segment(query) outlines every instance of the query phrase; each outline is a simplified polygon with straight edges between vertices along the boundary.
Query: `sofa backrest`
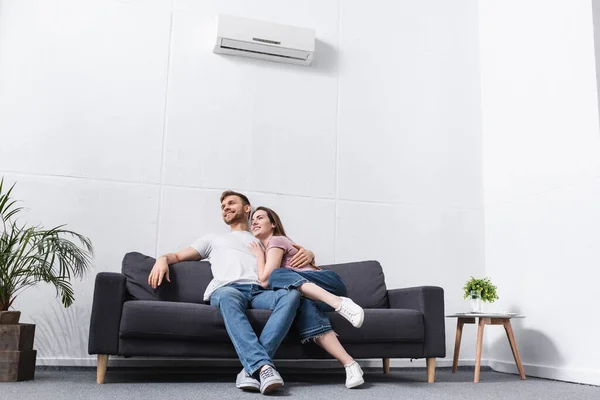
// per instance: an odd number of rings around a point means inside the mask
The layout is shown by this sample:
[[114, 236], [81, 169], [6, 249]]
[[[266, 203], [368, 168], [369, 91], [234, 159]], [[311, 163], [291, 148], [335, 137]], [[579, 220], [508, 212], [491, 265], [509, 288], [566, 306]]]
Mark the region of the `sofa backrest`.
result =
[[[194, 303], [203, 303], [203, 294], [212, 278], [210, 263], [206, 261], [188, 261], [175, 264], [170, 267], [170, 282], [165, 282], [154, 291], [147, 283], [148, 277], [155, 262], [154, 258], [135, 252], [125, 254], [122, 265], [122, 273], [127, 277], [127, 289], [129, 298], [139, 300], [153, 300], [174, 301]], [[350, 263], [321, 266], [321, 268], [333, 270], [341, 277], [348, 289], [348, 296], [364, 308], [388, 308], [387, 293], [382, 268], [376, 260]]]
[[122, 265], [122, 273], [127, 277], [127, 290], [130, 298], [138, 300], [153, 300], [174, 301], [194, 303], [203, 303], [203, 294], [212, 278], [210, 263], [206, 261], [186, 261], [171, 265], [169, 272], [171, 282], [164, 282], [156, 289], [152, 289], [148, 284], [148, 277], [155, 263], [155, 259], [136, 252], [132, 252], [125, 255]]
[[389, 306], [386, 286], [383, 271], [379, 261], [366, 261], [320, 266], [321, 268], [331, 270], [337, 273], [343, 280], [348, 290], [348, 297], [364, 308], [388, 308]]

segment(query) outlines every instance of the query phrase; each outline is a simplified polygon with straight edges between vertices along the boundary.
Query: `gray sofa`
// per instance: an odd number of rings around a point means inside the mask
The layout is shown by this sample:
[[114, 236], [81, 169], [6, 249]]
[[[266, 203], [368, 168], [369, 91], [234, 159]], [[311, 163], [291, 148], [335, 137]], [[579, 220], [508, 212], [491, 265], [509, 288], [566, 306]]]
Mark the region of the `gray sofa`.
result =
[[[89, 354], [98, 354], [97, 383], [104, 383], [108, 356], [146, 356], [223, 358], [238, 359], [226, 331], [223, 320], [218, 309], [203, 302], [203, 293], [212, 277], [209, 261], [181, 262], [170, 267], [171, 284], [165, 281], [156, 291], [148, 286], [147, 278], [155, 262], [154, 258], [133, 252], [124, 257], [121, 273], [99, 273], [96, 277], [89, 335]], [[356, 329], [335, 312], [329, 314], [332, 325], [349, 354], [358, 359], [382, 357], [385, 374], [389, 371], [389, 358], [427, 358], [428, 382], [434, 382], [436, 357], [445, 357], [445, 329], [443, 288], [428, 286], [386, 290], [383, 271], [377, 260], [351, 263], [322, 266], [339, 274], [348, 287], [348, 296], [365, 309], [365, 320], [361, 329]], [[275, 359], [324, 359], [332, 357], [315, 344], [301, 344], [293, 326], [276, 354]], [[271, 311], [250, 309], [247, 314], [255, 331], [259, 334]]]

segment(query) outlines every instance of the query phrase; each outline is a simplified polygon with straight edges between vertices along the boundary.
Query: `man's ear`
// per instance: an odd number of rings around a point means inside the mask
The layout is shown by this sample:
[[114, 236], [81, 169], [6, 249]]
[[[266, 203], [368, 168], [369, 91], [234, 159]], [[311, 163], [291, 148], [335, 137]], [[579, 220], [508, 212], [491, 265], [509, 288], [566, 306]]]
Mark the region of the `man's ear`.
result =
[[250, 205], [245, 205], [244, 208], [245, 214], [246, 212], [249, 216], [250, 214], [252, 209]]

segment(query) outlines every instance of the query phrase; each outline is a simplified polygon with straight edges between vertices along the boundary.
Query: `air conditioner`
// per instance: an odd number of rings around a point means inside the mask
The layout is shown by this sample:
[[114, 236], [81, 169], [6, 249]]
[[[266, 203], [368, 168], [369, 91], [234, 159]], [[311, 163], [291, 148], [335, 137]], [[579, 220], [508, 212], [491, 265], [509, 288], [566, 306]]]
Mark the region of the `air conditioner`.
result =
[[278, 62], [306, 65], [310, 64], [313, 58], [315, 43], [315, 30], [238, 17], [223, 15], [219, 15], [217, 41], [213, 51], [215, 53], [249, 57]]

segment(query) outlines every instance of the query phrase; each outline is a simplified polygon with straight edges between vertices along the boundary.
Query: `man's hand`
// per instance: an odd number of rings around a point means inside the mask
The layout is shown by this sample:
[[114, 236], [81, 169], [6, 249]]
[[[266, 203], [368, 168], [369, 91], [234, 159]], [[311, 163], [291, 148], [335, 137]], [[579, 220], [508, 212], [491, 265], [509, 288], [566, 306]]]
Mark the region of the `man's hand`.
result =
[[158, 258], [148, 278], [148, 284], [154, 289], [160, 286], [165, 276], [167, 281], [170, 282], [169, 271], [169, 265], [184, 261], [197, 260], [201, 260], [201, 254], [193, 247], [189, 246], [176, 253], [169, 253]]
[[162, 281], [165, 276], [167, 281], [170, 282], [169, 272], [169, 268], [166, 257], [159, 257], [156, 262], [148, 278], [148, 284], [154, 289], [161, 285]]
[[303, 267], [312, 263], [315, 256], [313, 252], [302, 247], [296, 244], [292, 245], [299, 250], [297, 254], [293, 256], [290, 262], [292, 267], [297, 268]]

